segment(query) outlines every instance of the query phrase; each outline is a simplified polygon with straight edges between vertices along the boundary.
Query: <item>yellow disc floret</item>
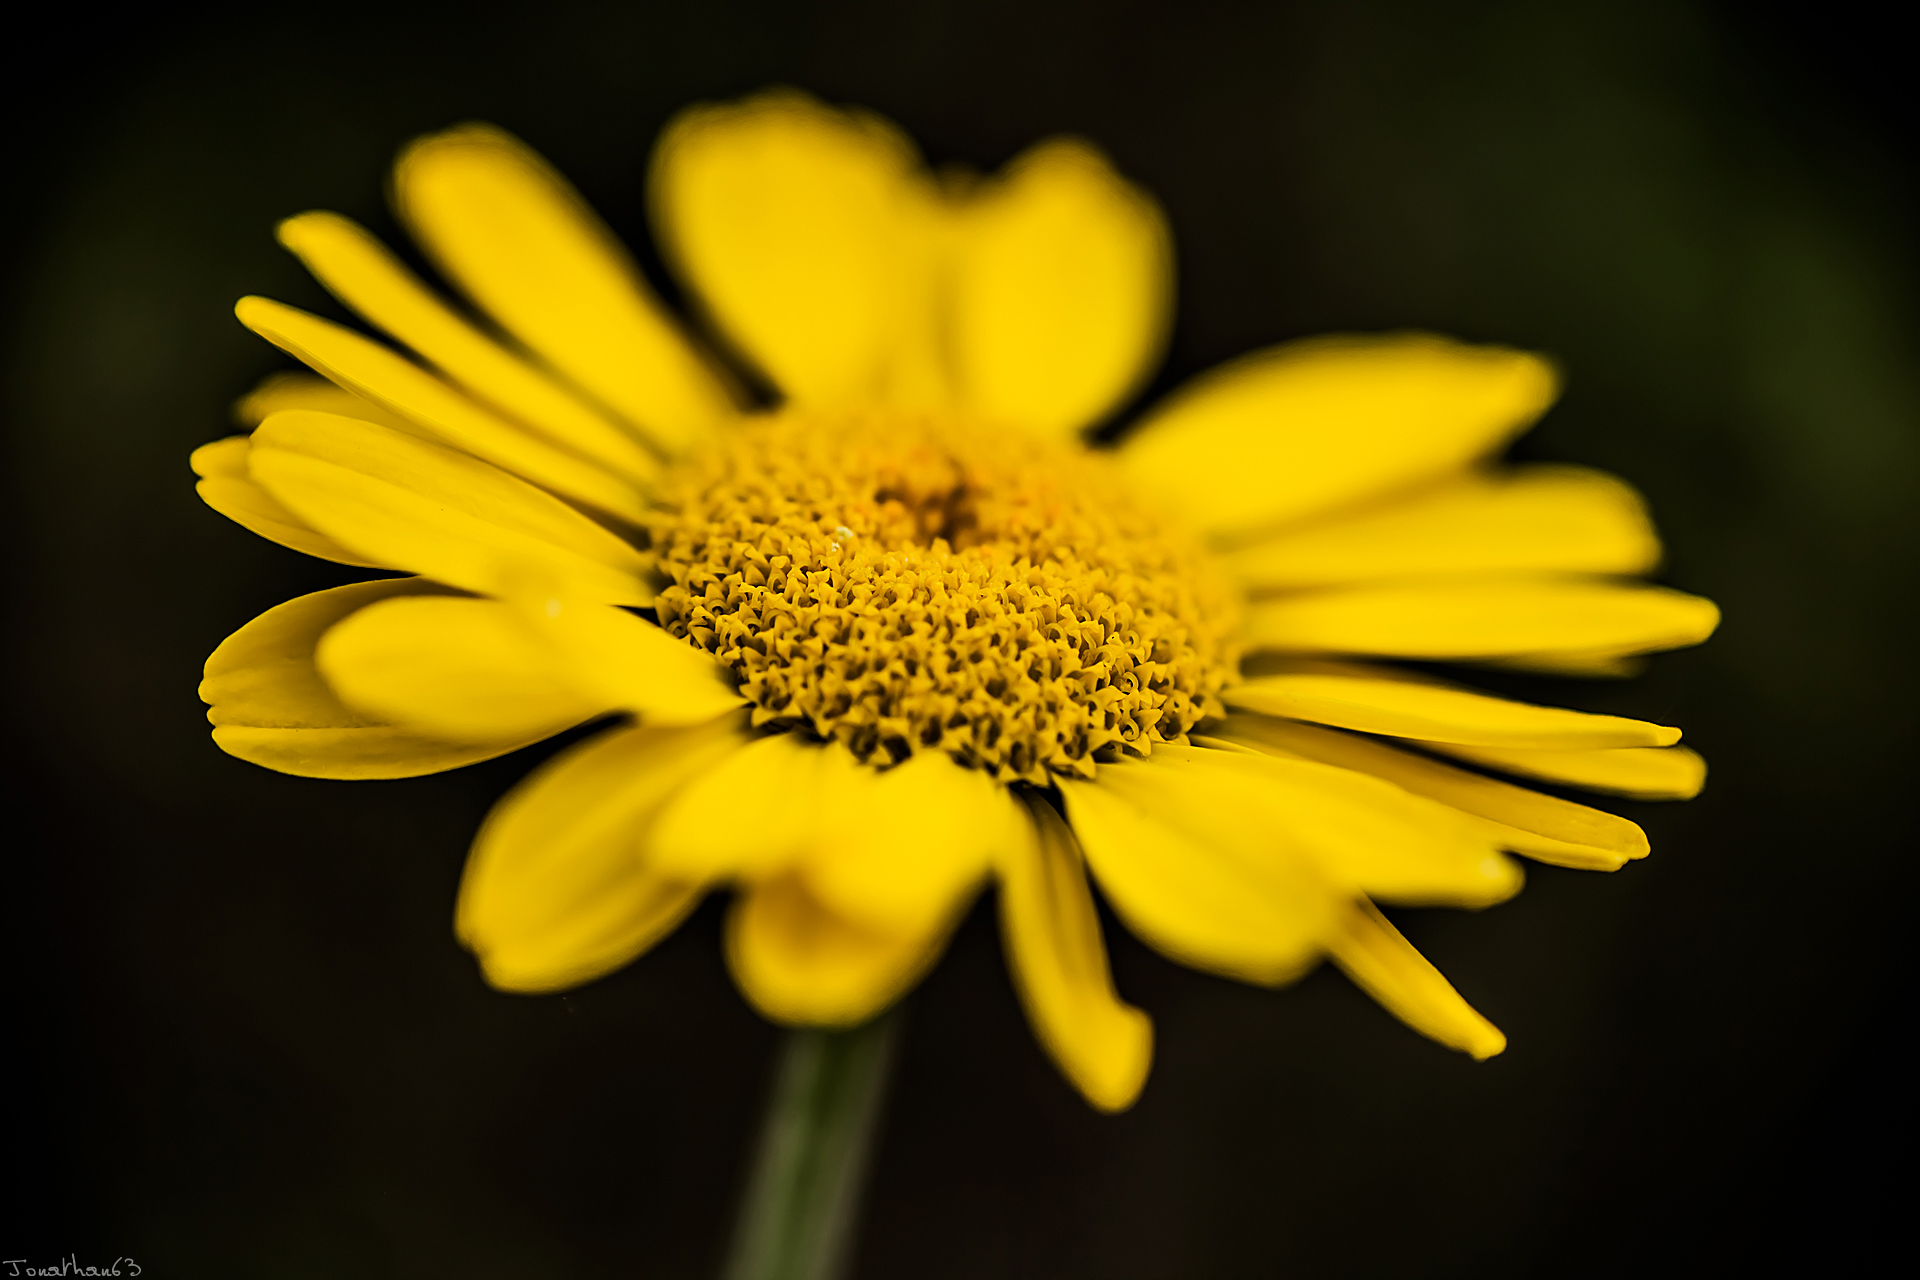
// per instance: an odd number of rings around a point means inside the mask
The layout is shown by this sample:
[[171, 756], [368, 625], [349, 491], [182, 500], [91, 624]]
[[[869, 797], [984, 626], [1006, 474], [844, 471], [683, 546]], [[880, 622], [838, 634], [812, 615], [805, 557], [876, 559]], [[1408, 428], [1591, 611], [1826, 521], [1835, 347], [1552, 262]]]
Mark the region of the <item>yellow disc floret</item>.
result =
[[1217, 694], [1233, 663], [1234, 596], [1201, 547], [1136, 503], [1099, 454], [930, 415], [898, 413], [784, 414], [756, 418], [679, 467], [667, 481], [650, 531], [659, 568], [671, 581], [656, 602], [661, 625], [716, 656], [735, 672], [756, 724], [808, 728], [879, 767], [921, 750], [941, 750], [1004, 781], [1048, 782], [1050, 770], [1091, 777], [1101, 757], [1179, 741], [1205, 716], [1221, 713]]

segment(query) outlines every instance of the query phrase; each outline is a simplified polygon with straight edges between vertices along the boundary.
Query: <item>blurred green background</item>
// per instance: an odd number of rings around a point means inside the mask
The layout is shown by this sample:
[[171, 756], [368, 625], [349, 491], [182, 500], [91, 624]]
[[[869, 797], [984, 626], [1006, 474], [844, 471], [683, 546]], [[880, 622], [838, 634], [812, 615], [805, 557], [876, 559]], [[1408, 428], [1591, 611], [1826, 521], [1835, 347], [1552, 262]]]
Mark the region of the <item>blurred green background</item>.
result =
[[1092, 1114], [1042, 1058], [1018, 1012], [984, 905], [912, 1002], [856, 1262], [860, 1277], [1591, 1275], [1769, 1259], [1838, 1270], [1896, 1226], [1892, 1159], [1915, 714], [1911, 648], [1920, 456], [1911, 137], [1888, 111], [1892, 56], [1842, 10], [1720, 10], [1683, 3], [878, 4], [591, 3], [427, 9], [347, 4], [74, 19], [56, 40], [16, 45], [7, 331], [7, 1060], [5, 1258], [136, 1258], [152, 1277], [712, 1275], [776, 1046], [722, 973], [715, 904], [629, 970], [562, 999], [491, 993], [450, 933], [464, 847], [484, 811], [542, 752], [410, 783], [334, 784], [273, 776], [214, 750], [194, 691], [202, 659], [224, 635], [270, 604], [350, 576], [254, 538], [198, 504], [185, 455], [228, 430], [231, 400], [283, 361], [230, 315], [248, 291], [339, 314], [270, 238], [279, 216], [331, 207], [394, 237], [380, 188], [394, 149], [419, 132], [478, 117], [518, 132], [566, 171], [646, 259], [642, 180], [651, 137], [679, 106], [782, 82], [884, 111], [938, 160], [993, 166], [1047, 133], [1084, 132], [1165, 202], [1178, 240], [1181, 311], [1159, 390], [1247, 348], [1322, 331], [1419, 327], [1549, 351], [1569, 370], [1568, 394], [1519, 452], [1616, 469], [1645, 490], [1671, 546], [1665, 580], [1725, 606], [1722, 634], [1627, 684], [1488, 679], [1521, 696], [1679, 723], [1713, 764], [1708, 792], [1689, 806], [1619, 806], [1650, 830], [1656, 854], [1610, 877], [1537, 867], [1519, 899], [1484, 913], [1395, 913], [1513, 1046], [1480, 1066], [1409, 1033], [1331, 971], [1273, 993], [1185, 972], [1110, 928], [1119, 987], [1157, 1019], [1159, 1058], [1141, 1104], [1119, 1119]]

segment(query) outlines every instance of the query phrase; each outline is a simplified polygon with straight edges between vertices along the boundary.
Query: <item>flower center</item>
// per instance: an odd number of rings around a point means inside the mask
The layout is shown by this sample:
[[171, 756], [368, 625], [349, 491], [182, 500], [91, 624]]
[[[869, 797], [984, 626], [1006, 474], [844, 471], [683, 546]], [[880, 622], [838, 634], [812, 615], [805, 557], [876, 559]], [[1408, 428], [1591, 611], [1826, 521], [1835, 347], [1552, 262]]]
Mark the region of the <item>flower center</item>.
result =
[[1050, 770], [1092, 777], [1097, 759], [1181, 740], [1200, 719], [1222, 711], [1216, 696], [1234, 661], [1235, 597], [1199, 543], [1144, 511], [1098, 454], [928, 415], [891, 412], [808, 414], [790, 411], [754, 419], [679, 466], [666, 483], [650, 532], [659, 569], [672, 580], [655, 605], [664, 628], [711, 653], [735, 672], [757, 725], [806, 726], [877, 767], [899, 762], [918, 750], [938, 750], [1004, 780], [1048, 784]]

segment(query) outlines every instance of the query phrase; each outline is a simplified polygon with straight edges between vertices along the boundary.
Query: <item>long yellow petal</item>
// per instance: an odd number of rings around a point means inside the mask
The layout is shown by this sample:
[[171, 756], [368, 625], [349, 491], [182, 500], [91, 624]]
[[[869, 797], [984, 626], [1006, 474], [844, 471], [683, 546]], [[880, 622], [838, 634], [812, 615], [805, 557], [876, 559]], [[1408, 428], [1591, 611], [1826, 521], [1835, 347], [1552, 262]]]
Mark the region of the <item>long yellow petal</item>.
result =
[[316, 645], [327, 630], [362, 607], [401, 596], [438, 595], [444, 589], [417, 579], [387, 579], [341, 587], [304, 596], [270, 609], [225, 640], [208, 659], [199, 695], [212, 706], [208, 714], [216, 744], [230, 754], [277, 771], [312, 777], [359, 779], [410, 777], [444, 771], [507, 753], [538, 739], [527, 738], [478, 743], [445, 742], [358, 714], [341, 702], [322, 678], [313, 662]]
[[394, 351], [334, 323], [265, 298], [247, 296], [236, 305], [236, 315], [249, 328], [355, 394], [375, 402], [413, 425], [415, 430], [497, 466], [554, 493], [632, 523], [643, 522], [648, 511], [638, 485], [478, 405]]
[[711, 657], [628, 612], [599, 605], [548, 601], [544, 606], [472, 599], [395, 600], [365, 609], [327, 634], [318, 651], [319, 668], [346, 702], [381, 717], [458, 740], [517, 732], [554, 731], [609, 711], [632, 711], [653, 725], [705, 723], [742, 704]]
[[384, 427], [327, 414], [295, 410], [272, 415], [255, 431], [249, 465], [253, 477], [304, 521], [357, 554], [480, 593], [578, 596], [621, 604], [649, 604], [653, 594], [645, 579], [646, 561], [630, 545], [555, 498], [478, 459]]
[[418, 434], [418, 426], [323, 377], [302, 370], [277, 372], [266, 377], [235, 405], [235, 416], [245, 426], [254, 427], [271, 414], [290, 409], [306, 409], [374, 422]]
[[1547, 838], [1541, 849], [1556, 856], [1545, 860], [1563, 862], [1567, 845], [1588, 851], [1587, 864], [1612, 869], [1649, 852], [1644, 830], [1625, 818], [1462, 770], [1347, 733], [1257, 715], [1228, 717], [1219, 734], [1228, 741], [1281, 751], [1382, 778], [1414, 794], [1424, 796], [1494, 824], [1493, 839], [1515, 852], [1530, 854], [1537, 845], [1528, 836]]
[[820, 826], [818, 796], [844, 785], [839, 775], [863, 769], [842, 747], [810, 744], [781, 732], [757, 740], [685, 786], [663, 812], [649, 836], [649, 857], [661, 873], [691, 880], [733, 876], [762, 877], [781, 871], [814, 845]]
[[1225, 689], [1221, 696], [1230, 707], [1390, 736], [1479, 746], [1566, 750], [1670, 745], [1681, 737], [1678, 729], [1634, 720], [1522, 703], [1390, 672], [1357, 667], [1293, 672], [1256, 677]]
[[470, 393], [641, 489], [658, 477], [660, 465], [632, 433], [609, 420], [451, 309], [367, 231], [337, 214], [315, 211], [281, 222], [278, 237], [328, 289], [358, 313], [413, 350]]
[[251, 443], [248, 436], [233, 436], [201, 446], [190, 455], [189, 465], [200, 477], [195, 490], [209, 507], [262, 537], [317, 558], [360, 567], [388, 568], [354, 553], [307, 525], [251, 479], [246, 466]]
[[901, 132], [872, 114], [832, 110], [802, 95], [782, 90], [735, 104], [697, 107], [681, 114], [663, 133], [654, 158], [650, 188], [657, 233], [667, 253], [726, 334], [793, 400], [822, 405], [890, 398], [932, 342], [933, 272], [938, 236], [934, 195], [911, 144]]
[[493, 809], [475, 842], [463, 876], [456, 915], [456, 933], [478, 958], [489, 982], [501, 989], [530, 993], [574, 987], [622, 966], [674, 928], [698, 900], [705, 885], [660, 876], [642, 857], [642, 837], [651, 819], [680, 785], [743, 741], [737, 723], [729, 719], [691, 728], [638, 727], [615, 730], [565, 751], [526, 779]]
[[837, 776], [855, 784], [839, 793], [821, 793], [818, 843], [797, 869], [814, 896], [837, 913], [898, 932], [921, 933], [952, 914], [985, 877], [994, 861], [1021, 840], [1025, 820], [1007, 789], [980, 770], [963, 768], [942, 752], [923, 752], [883, 773], [867, 768]]
[[1482, 1060], [1504, 1051], [1507, 1037], [1468, 1004], [1447, 981], [1371, 904], [1362, 900], [1345, 913], [1329, 945], [1333, 959], [1346, 975], [1401, 1021], [1442, 1044]]
[[1324, 882], [1402, 903], [1484, 906], [1508, 898], [1522, 886], [1519, 866], [1500, 856], [1490, 835], [1461, 813], [1371, 775], [1302, 759], [1275, 758], [1260, 752], [1196, 746], [1159, 746], [1145, 765], [1102, 766], [1102, 781], [1129, 801], [1210, 847], [1262, 866], [1305, 857], [1317, 862]]
[[727, 959], [736, 981], [751, 1003], [767, 1018], [786, 1024], [845, 1026], [863, 1023], [893, 1002], [935, 962], [946, 937], [943, 928], [924, 933], [883, 931], [834, 913], [813, 897], [796, 877], [781, 876], [744, 888], [729, 914], [726, 933]]
[[1647, 800], [1679, 800], [1692, 798], [1702, 790], [1706, 777], [1706, 762], [1699, 754], [1683, 746], [1660, 748], [1624, 748], [1589, 750], [1542, 750], [1432, 742], [1433, 749], [1512, 774]]
[[380, 719], [454, 741], [482, 741], [508, 737], [546, 737], [614, 708], [573, 682], [553, 651], [505, 605], [487, 599], [400, 599], [365, 608], [328, 631], [318, 646], [315, 663], [344, 703]]
[[1152, 1058], [1153, 1028], [1147, 1015], [1120, 1000], [1114, 989], [1098, 917], [1086, 880], [1080, 852], [1066, 824], [1044, 800], [1028, 799], [1034, 829], [1001, 860], [999, 875], [1002, 937], [1014, 983], [1035, 1033], [1063, 1072], [1096, 1108], [1112, 1113], [1130, 1107], [1143, 1087]]
[[512, 602], [511, 607], [519, 622], [549, 648], [572, 683], [612, 708], [633, 712], [653, 724], [698, 724], [741, 706], [744, 701], [719, 663], [702, 649], [672, 637], [655, 624], [626, 611], [594, 603], [547, 598]]
[[1098, 150], [1075, 138], [1042, 143], [1015, 159], [1000, 178], [966, 204], [956, 239], [952, 281], [952, 348], [960, 397], [979, 414], [1064, 437], [1101, 419], [1141, 384], [1162, 351], [1171, 311], [1172, 248], [1164, 217], [1150, 197], [1120, 177]]
[[522, 142], [489, 125], [466, 125], [420, 139], [406, 149], [395, 166], [393, 195], [398, 212], [439, 267], [515, 337], [670, 453], [684, 452], [736, 412], [727, 387], [648, 288], [627, 252], [573, 188]]
[[1252, 649], [1364, 654], [1419, 659], [1467, 659], [1605, 649], [1621, 654], [1650, 652], [1698, 644], [1714, 631], [1719, 611], [1709, 600], [1659, 587], [1543, 578], [1368, 586], [1312, 592], [1254, 604], [1247, 613], [1246, 638]]
[[1252, 590], [1299, 589], [1387, 579], [1505, 573], [1632, 575], [1647, 572], [1658, 562], [1660, 546], [1640, 497], [1622, 481], [1602, 473], [1574, 467], [1531, 466], [1500, 474], [1467, 472], [1420, 494], [1387, 501], [1361, 512], [1329, 518], [1248, 546], [1225, 557], [1230, 569]]
[[1317, 957], [1336, 914], [1339, 893], [1308, 856], [1246, 856], [1243, 847], [1222, 847], [1183, 826], [1181, 812], [1148, 812], [1112, 785], [1114, 774], [1124, 770], [1146, 770], [1151, 764], [1102, 765], [1096, 782], [1061, 781], [1060, 787], [1072, 826], [1096, 878], [1129, 928], [1158, 950], [1190, 966], [1253, 982], [1277, 984], [1294, 978]]
[[1552, 369], [1538, 357], [1502, 348], [1466, 346], [1433, 336], [1415, 334], [1369, 338], [1316, 339], [1251, 354], [1186, 386], [1149, 417], [1121, 447], [1121, 464], [1142, 488], [1163, 494], [1206, 531], [1222, 534], [1256, 533], [1442, 475], [1492, 451], [1536, 420], [1557, 394]]

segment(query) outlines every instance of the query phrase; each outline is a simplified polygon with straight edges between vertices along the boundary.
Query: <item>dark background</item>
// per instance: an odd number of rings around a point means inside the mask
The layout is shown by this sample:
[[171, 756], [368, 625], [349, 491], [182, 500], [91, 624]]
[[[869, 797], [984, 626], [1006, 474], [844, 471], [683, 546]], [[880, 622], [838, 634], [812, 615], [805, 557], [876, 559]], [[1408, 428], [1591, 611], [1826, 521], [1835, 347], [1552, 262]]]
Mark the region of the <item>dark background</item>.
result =
[[196, 502], [185, 454], [227, 430], [229, 402], [281, 361], [230, 317], [242, 292], [331, 309], [269, 235], [278, 216], [326, 206], [394, 233], [380, 196], [384, 165], [411, 135], [469, 117], [496, 120], [547, 153], [630, 240], [644, 244], [642, 172], [654, 131], [684, 103], [786, 81], [891, 114], [937, 159], [993, 166], [1043, 134], [1084, 131], [1166, 203], [1180, 250], [1180, 313], [1160, 389], [1243, 349], [1324, 330], [1422, 327], [1550, 351], [1571, 371], [1567, 395], [1520, 452], [1617, 469], [1646, 491], [1671, 545], [1666, 580], [1723, 603], [1723, 633], [1629, 684], [1488, 681], [1525, 696], [1681, 723], [1714, 766], [1709, 790], [1688, 806], [1619, 806], [1650, 829], [1656, 856], [1609, 877], [1537, 866], [1520, 898], [1488, 912], [1395, 915], [1513, 1044], [1482, 1066], [1407, 1032], [1331, 971], [1273, 993], [1187, 973], [1110, 930], [1120, 988], [1157, 1018], [1159, 1058], [1139, 1106], [1103, 1119], [1068, 1090], [1023, 1027], [984, 907], [913, 1000], [857, 1262], [861, 1277], [1600, 1275], [1771, 1261], [1845, 1274], [1900, 1229], [1896, 1036], [1912, 839], [1914, 555], [1920, 524], [1920, 380], [1915, 377], [1914, 142], [1893, 34], [1860, 5], [1703, 7], [1690, 3], [838, 4], [703, 3], [463, 7], [342, 4], [231, 11], [82, 11], [12, 39], [8, 58], [6, 630], [5, 1062], [3, 1257], [136, 1258], [153, 1277], [712, 1275], [776, 1044], [724, 977], [714, 905], [630, 969], [566, 998], [510, 998], [487, 990], [449, 930], [464, 846], [486, 808], [542, 753], [403, 784], [285, 779], [215, 751], [193, 690], [204, 654], [258, 610], [342, 576], [247, 534]]

